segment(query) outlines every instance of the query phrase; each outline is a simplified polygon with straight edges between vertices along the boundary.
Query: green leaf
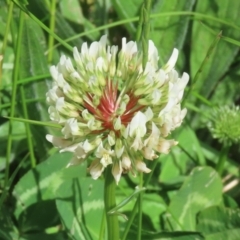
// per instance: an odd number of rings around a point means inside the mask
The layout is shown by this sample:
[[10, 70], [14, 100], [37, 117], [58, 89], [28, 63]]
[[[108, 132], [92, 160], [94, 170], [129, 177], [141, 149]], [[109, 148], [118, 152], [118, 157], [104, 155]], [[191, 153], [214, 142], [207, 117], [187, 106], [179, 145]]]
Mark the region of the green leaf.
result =
[[217, 206], [213, 206], [204, 210], [199, 214], [198, 218], [198, 222], [197, 229], [202, 232], [205, 237], [206, 240], [215, 240], [224, 239], [239, 240], [240, 232], [240, 209], [230, 209], [222, 207]]
[[[155, 44], [158, 50], [161, 64], [165, 64], [168, 60], [172, 52], [174, 47], [180, 50], [182, 49], [185, 38], [187, 33], [189, 22], [189, 17], [185, 16], [168, 16], [164, 17], [151, 19], [151, 23], [152, 29], [151, 38]], [[159, 13], [179, 11], [191, 11], [196, 0], [188, 0], [184, 1], [174, 0], [168, 1], [170, 0], [164, 0], [162, 1], [156, 1], [156, 3], [153, 7], [153, 13]]]
[[0, 239], [7, 240], [18, 239], [18, 237], [19, 237], [11, 217], [11, 214], [8, 207], [6, 206], [4, 207], [0, 206], [2, 207], [0, 213]]
[[237, 203], [234, 199], [235, 198], [233, 198], [227, 194], [224, 194], [223, 197], [224, 206], [230, 208], [238, 208], [238, 204]]
[[170, 154], [164, 155], [161, 156], [161, 172], [159, 176], [159, 180], [163, 183], [170, 183], [177, 182], [182, 179], [183, 175], [186, 173], [189, 161], [191, 161], [196, 164], [205, 165], [205, 158], [201, 146], [195, 133], [189, 126], [185, 124], [184, 126], [176, 130], [173, 135], [175, 140], [177, 140], [179, 144], [171, 150]]
[[[55, 193], [57, 189], [64, 180], [63, 176], [65, 171], [72, 171], [72, 168], [66, 169], [65, 168], [71, 157], [71, 153], [56, 153], [48, 159], [37, 166], [36, 168], [31, 170], [24, 175], [16, 185], [14, 189], [13, 194], [17, 200], [16, 207], [14, 214], [17, 219], [20, 226], [22, 230], [27, 231], [33, 228], [46, 228], [48, 224], [45, 224], [45, 221], [49, 224], [55, 221], [57, 213], [54, 202], [55, 197]], [[85, 170], [85, 166], [77, 166], [76, 168], [78, 169], [80, 174]], [[41, 217], [36, 217], [37, 215], [41, 215]], [[43, 220], [45, 216], [45, 220]]]
[[57, 232], [59, 233], [49, 234], [43, 233], [39, 233], [23, 234], [23, 236], [18, 240], [64, 240], [68, 239], [66, 233], [62, 232]]
[[230, 72], [222, 79], [220, 84], [218, 84], [213, 93], [211, 97], [211, 102], [214, 104], [219, 106], [224, 105], [232, 105], [232, 103], [237, 101], [239, 97], [240, 87], [239, 83], [240, 73], [240, 64], [237, 64], [232, 70], [231, 72]]
[[[203, 70], [201, 73], [195, 86], [195, 90], [199, 91], [205, 97], [209, 97], [215, 86], [221, 77], [227, 72], [235, 57], [239, 49], [237, 46], [228, 43], [222, 40], [217, 46], [217, 47], [208, 60], [207, 65], [206, 63]], [[215, 37], [198, 21], [194, 21], [193, 26], [192, 38], [191, 51], [191, 75], [194, 76], [198, 70], [201, 64], [204, 59], [209, 48], [212, 42]], [[228, 20], [228, 22], [237, 22], [240, 11], [240, 2], [238, 1], [220, 0], [215, 2], [211, 1], [197, 1], [196, 12], [203, 13], [208, 15], [215, 16], [221, 19]], [[240, 39], [240, 32], [228, 26], [225, 26], [219, 23], [207, 22], [210, 28], [215, 29], [216, 32], [223, 31], [223, 35], [231, 37], [234, 39]]]
[[[204, 240], [204, 238], [201, 233], [197, 232], [187, 232], [183, 231], [179, 232], [175, 231], [177, 232], [159, 232], [155, 233], [149, 232], [143, 232], [141, 238], [143, 240]], [[128, 240], [129, 239], [135, 239], [136, 237], [136, 233], [134, 232], [130, 232]]]
[[56, 202], [57, 208], [61, 216], [63, 222], [68, 231], [72, 236], [75, 240], [92, 239], [98, 239], [101, 223], [103, 216], [104, 212], [103, 205], [104, 207], [103, 198], [103, 181], [99, 180], [93, 180], [92, 178], [88, 178], [78, 177], [68, 181], [64, 181], [60, 187], [57, 192], [57, 198]]
[[196, 229], [196, 216], [198, 212], [208, 207], [215, 205], [220, 204], [222, 200], [222, 185], [221, 180], [217, 172], [213, 169], [209, 167], [196, 167], [190, 174], [186, 179], [183, 184], [179, 191], [172, 198], [170, 204], [168, 208], [167, 215], [168, 221], [174, 230], [195, 231]]

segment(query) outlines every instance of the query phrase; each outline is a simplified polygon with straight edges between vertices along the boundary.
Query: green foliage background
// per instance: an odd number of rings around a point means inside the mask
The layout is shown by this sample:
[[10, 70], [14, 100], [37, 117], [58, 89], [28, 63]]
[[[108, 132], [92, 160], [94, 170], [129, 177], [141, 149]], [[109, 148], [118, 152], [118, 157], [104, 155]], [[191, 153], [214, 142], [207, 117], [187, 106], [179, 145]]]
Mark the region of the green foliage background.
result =
[[[92, 180], [87, 173], [87, 166], [83, 164], [73, 168], [65, 168], [71, 155], [67, 153], [59, 154], [45, 139], [46, 133], [55, 131], [49, 122], [48, 109], [44, 96], [51, 85], [49, 66], [58, 62], [60, 55], [64, 54], [72, 57], [72, 46], [80, 47], [84, 41], [91, 42], [99, 39], [101, 35], [108, 34], [109, 44], [121, 45], [121, 38], [126, 36], [128, 40], [135, 40], [139, 11], [143, 0], [41, 0], [16, 0], [10, 1], [0, 0], [0, 54], [3, 58], [0, 67], [0, 109], [1, 113], [0, 122], [0, 239], [9, 240], [17, 240], [107, 239], [104, 233], [105, 226], [103, 194], [104, 179]], [[198, 239], [217, 240], [221, 239], [238, 240], [240, 235], [240, 219], [239, 162], [240, 151], [239, 144], [232, 145], [225, 157], [226, 161], [222, 173], [215, 170], [222, 156], [223, 146], [212, 137], [207, 127], [212, 110], [218, 106], [229, 105], [240, 105], [240, 57], [239, 52], [240, 40], [240, 0], [154, 0], [152, 5], [150, 37], [154, 42], [159, 52], [160, 66], [166, 62], [175, 46], [181, 52], [176, 67], [179, 72], [189, 72], [191, 81], [185, 94], [184, 105], [189, 110], [183, 125], [172, 134], [179, 143], [169, 154], [160, 156], [155, 169], [143, 195], [143, 214], [142, 239], [189, 240]], [[122, 239], [135, 239], [138, 228], [137, 214], [131, 225], [122, 216], [131, 217], [138, 193], [133, 193], [140, 180], [130, 175], [123, 176], [117, 189], [117, 202], [123, 205], [118, 211]]]

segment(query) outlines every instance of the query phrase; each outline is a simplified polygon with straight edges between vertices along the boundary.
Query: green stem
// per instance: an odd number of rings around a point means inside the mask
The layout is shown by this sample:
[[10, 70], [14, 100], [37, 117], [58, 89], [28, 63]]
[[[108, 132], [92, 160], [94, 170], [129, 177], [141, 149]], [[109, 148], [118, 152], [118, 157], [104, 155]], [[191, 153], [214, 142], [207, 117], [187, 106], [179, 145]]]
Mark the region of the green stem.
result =
[[216, 169], [220, 176], [221, 176], [224, 168], [225, 163], [227, 159], [228, 154], [230, 146], [228, 145], [226, 145], [222, 147], [219, 158], [218, 162], [216, 166]]
[[143, 58], [142, 62], [143, 68], [144, 70], [146, 65], [146, 64], [148, 60], [148, 45], [149, 39], [150, 25], [149, 21], [150, 19], [151, 1], [152, 0], [146, 0], [144, 1], [143, 14], [143, 25], [142, 40]]
[[[208, 20], [219, 23], [231, 27], [235, 29], [240, 30], [240, 27], [235, 24], [219, 18], [208, 15], [203, 14], [194, 12], [182, 11], [178, 11], [180, 12], [171, 12], [152, 14], [151, 13], [150, 18], [158, 18], [172, 16], [191, 16], [196, 17], [196, 20]], [[139, 21], [139, 17], [133, 17], [135, 18], [131, 18], [125, 19], [111, 23], [86, 31], [80, 33], [70, 37], [66, 39], [63, 40], [66, 42], [68, 42], [90, 34], [95, 33], [99, 31], [115, 27], [121, 25], [131, 22], [135, 22]], [[54, 45], [54, 48], [56, 48], [62, 44], [60, 43]]]
[[[20, 62], [20, 57], [21, 45], [23, 29], [24, 18], [24, 14], [25, 13], [20, 10], [19, 23], [17, 42], [15, 51], [14, 68], [13, 73], [12, 92], [11, 96], [12, 96], [11, 100], [10, 117], [11, 118], [13, 118], [15, 113], [15, 107], [17, 88], [17, 83], [19, 70]], [[6, 161], [5, 178], [5, 182], [4, 186], [7, 187], [7, 184], [9, 176], [9, 166], [11, 154], [12, 144], [12, 121], [10, 118], [9, 121], [8, 138], [7, 142]]]
[[[55, 28], [55, 19], [56, 13], [55, 15], [56, 7], [56, 0], [52, 0], [50, 12], [50, 24], [49, 28], [51, 32], [54, 32]], [[52, 34], [49, 34], [48, 49], [49, 49], [48, 54], [48, 63], [52, 64], [53, 54], [54, 37]]]
[[102, 240], [104, 239], [105, 227], [106, 219], [106, 215], [107, 214], [103, 213], [101, 225], [99, 234], [99, 238], [97, 239]]
[[[143, 194], [142, 190], [139, 194], [138, 201], [138, 231], [137, 240], [141, 240], [142, 226], [142, 206], [143, 198]], [[143, 186], [143, 174], [141, 171], [139, 178], [140, 178], [139, 187], [140, 188], [144, 187]]]
[[141, 37], [143, 24], [143, 14], [144, 2], [141, 7], [140, 12], [139, 20], [136, 34], [136, 42], [139, 42]]
[[[122, 239], [122, 240], [126, 240], [126, 238], [127, 236], [134, 219], [137, 212], [138, 206], [138, 201], [137, 201], [134, 206], [129, 219], [127, 223], [127, 227], [126, 225], [124, 233]], [[151, 170], [152, 170], [147, 176], [146, 180], [143, 185], [145, 187], [147, 186], [157, 165], [158, 161], [159, 158], [155, 160], [152, 163]]]
[[116, 184], [113, 176], [111, 172], [111, 168], [112, 167], [108, 166], [105, 171], [106, 171], [105, 181], [104, 198], [105, 207], [107, 223], [108, 240], [119, 240], [119, 229], [118, 218], [116, 214], [109, 214], [108, 212], [115, 207], [116, 207], [115, 192]]

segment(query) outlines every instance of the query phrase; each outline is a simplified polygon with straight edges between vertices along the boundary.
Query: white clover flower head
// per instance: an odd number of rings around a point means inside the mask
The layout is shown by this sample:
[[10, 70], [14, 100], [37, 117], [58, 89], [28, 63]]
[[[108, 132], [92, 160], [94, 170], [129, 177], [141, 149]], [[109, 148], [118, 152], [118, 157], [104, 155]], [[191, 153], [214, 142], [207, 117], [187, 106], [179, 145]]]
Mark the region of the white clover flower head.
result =
[[89, 172], [94, 179], [99, 178], [106, 167], [112, 165], [112, 173], [117, 183], [119, 182], [122, 174], [130, 171], [134, 174], [139, 171], [147, 173], [151, 171], [147, 166], [145, 159], [152, 160], [158, 157], [160, 153], [168, 153], [171, 147], [178, 143], [173, 140], [166, 139], [175, 128], [180, 126], [186, 114], [186, 109], [181, 109], [180, 101], [189, 78], [187, 72], [180, 78], [174, 68], [178, 55], [178, 50], [174, 49], [171, 57], [164, 67], [158, 68], [158, 52], [153, 42], [149, 40], [148, 59], [144, 72], [142, 65], [142, 53], [138, 50], [136, 42], [127, 42], [126, 38], [122, 38], [122, 48], [119, 52], [117, 46], [107, 46], [107, 38], [105, 34], [98, 42], [94, 42], [88, 47], [87, 43], [83, 43], [80, 51], [74, 46], [73, 53], [74, 59], [73, 64], [69, 57], [62, 56], [58, 65], [49, 68], [54, 81], [52, 87], [46, 95], [49, 106], [50, 119], [62, 125], [62, 137], [47, 135], [47, 139], [62, 152], [66, 151], [73, 152], [73, 157], [68, 166], [79, 164], [88, 159], [89, 155], [94, 156], [94, 160], [90, 163]]

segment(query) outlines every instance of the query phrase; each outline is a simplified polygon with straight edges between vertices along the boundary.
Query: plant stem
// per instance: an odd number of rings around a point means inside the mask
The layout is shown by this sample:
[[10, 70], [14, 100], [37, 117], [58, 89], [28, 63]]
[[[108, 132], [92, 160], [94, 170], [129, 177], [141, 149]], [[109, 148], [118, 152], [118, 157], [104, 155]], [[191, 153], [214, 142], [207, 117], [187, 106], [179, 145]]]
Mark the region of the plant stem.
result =
[[216, 166], [216, 169], [220, 176], [221, 176], [224, 168], [225, 163], [227, 159], [227, 157], [229, 150], [230, 146], [228, 145], [224, 145], [221, 150], [218, 162]]
[[142, 61], [143, 69], [145, 69], [146, 64], [148, 60], [148, 43], [149, 39], [150, 23], [149, 24], [150, 16], [151, 4], [151, 0], [145, 0], [144, 3], [142, 14], [143, 14], [143, 23], [142, 36], [141, 40], [142, 40], [143, 60]]
[[18, 31], [17, 42], [15, 50], [15, 54], [14, 65], [13, 73], [12, 90], [12, 94], [10, 112], [9, 126], [8, 133], [7, 145], [6, 154], [6, 160], [5, 177], [5, 181], [4, 186], [6, 189], [7, 185], [9, 176], [9, 169], [10, 161], [12, 146], [12, 119], [10, 118], [13, 118], [15, 114], [15, 106], [17, 90], [17, 83], [19, 71], [20, 63], [19, 58], [20, 60], [21, 45], [23, 29], [24, 18], [24, 14], [20, 9], [19, 22]]
[[[137, 201], [134, 206], [127, 224], [126, 228], [125, 228], [123, 236], [121, 240], [126, 240], [127, 235], [129, 231], [130, 227], [131, 226], [137, 212], [138, 205], [138, 201]], [[157, 159], [152, 162], [152, 166], [151, 167], [152, 171], [147, 175], [147, 178], [143, 185], [145, 187], [147, 186], [157, 165], [158, 161], [159, 158]]]
[[103, 211], [103, 214], [102, 219], [101, 226], [99, 234], [99, 238], [97, 239], [102, 240], [104, 239], [105, 228], [106, 222], [106, 215]]
[[[50, 31], [54, 33], [55, 27], [56, 6], [56, 0], [52, 0], [50, 10], [50, 25], [49, 27]], [[48, 45], [48, 50], [49, 48], [48, 55], [48, 63], [50, 64], [52, 63], [53, 55], [54, 36], [51, 34], [49, 34]]]
[[106, 169], [105, 181], [104, 198], [105, 207], [107, 223], [108, 240], [119, 240], [119, 229], [118, 218], [116, 214], [111, 214], [107, 213], [113, 208], [116, 207], [115, 192], [116, 184], [113, 176], [111, 172], [111, 168], [109, 165]]
[[143, 24], [143, 13], [144, 3], [143, 3], [140, 10], [140, 14], [138, 24], [136, 35], [136, 42], [139, 42], [141, 37]]
[[[138, 231], [137, 240], [141, 240], [142, 226], [142, 206], [143, 196], [143, 192], [141, 192], [139, 193], [138, 202]], [[139, 186], [141, 189], [143, 186], [143, 173], [141, 172], [139, 177], [140, 181]]]

